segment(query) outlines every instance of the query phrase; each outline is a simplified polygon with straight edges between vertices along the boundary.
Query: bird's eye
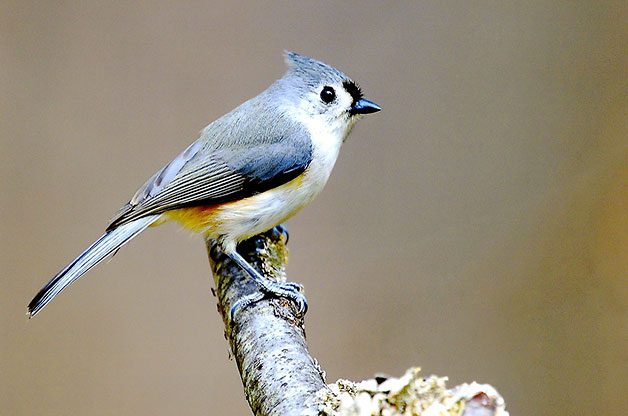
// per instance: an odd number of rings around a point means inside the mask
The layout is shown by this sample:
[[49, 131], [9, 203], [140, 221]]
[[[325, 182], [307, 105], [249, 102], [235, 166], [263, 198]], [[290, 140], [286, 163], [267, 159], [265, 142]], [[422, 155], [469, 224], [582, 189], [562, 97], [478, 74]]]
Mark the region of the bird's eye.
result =
[[321, 99], [324, 103], [328, 104], [332, 102], [336, 98], [336, 94], [334, 89], [333, 88], [329, 86], [325, 86], [322, 90], [320, 94]]

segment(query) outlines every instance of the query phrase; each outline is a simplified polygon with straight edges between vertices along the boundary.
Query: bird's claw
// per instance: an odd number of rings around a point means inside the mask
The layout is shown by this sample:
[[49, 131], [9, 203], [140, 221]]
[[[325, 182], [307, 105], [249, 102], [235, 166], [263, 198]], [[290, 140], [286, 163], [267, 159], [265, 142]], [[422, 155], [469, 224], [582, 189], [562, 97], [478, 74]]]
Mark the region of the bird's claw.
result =
[[243, 297], [234, 302], [230, 310], [230, 318], [233, 322], [238, 311], [264, 298], [265, 294], [261, 292], [256, 292], [256, 293]]
[[308, 309], [307, 299], [303, 293], [303, 286], [295, 282], [283, 282], [267, 281], [260, 285], [261, 291], [241, 298], [234, 303], [230, 311], [231, 320], [234, 319], [239, 310], [259, 301], [265, 298], [274, 297], [283, 297], [292, 301], [297, 306], [297, 316], [301, 317], [305, 315]]

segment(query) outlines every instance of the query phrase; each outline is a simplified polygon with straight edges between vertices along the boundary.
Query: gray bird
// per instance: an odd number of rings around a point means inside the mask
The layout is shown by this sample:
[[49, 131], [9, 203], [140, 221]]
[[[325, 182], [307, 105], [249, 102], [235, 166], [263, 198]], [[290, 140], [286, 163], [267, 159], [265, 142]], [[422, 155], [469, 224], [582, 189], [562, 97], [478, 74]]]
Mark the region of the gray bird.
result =
[[284, 56], [288, 67], [286, 74], [261, 93], [205, 127], [197, 140], [149, 179], [119, 211], [103, 235], [45, 285], [28, 305], [28, 316], [33, 317], [66, 287], [148, 227], [174, 220], [187, 229], [216, 240], [223, 251], [254, 279], [264, 293], [288, 297], [297, 303], [300, 310], [304, 311], [307, 304], [297, 285], [292, 283], [281, 284], [267, 280], [235, 250], [239, 242], [270, 229], [285, 221], [314, 199], [326, 184], [342, 144], [358, 119], [363, 115], [380, 111], [379, 105], [364, 99], [358, 86], [342, 72], [322, 62], [288, 51]]

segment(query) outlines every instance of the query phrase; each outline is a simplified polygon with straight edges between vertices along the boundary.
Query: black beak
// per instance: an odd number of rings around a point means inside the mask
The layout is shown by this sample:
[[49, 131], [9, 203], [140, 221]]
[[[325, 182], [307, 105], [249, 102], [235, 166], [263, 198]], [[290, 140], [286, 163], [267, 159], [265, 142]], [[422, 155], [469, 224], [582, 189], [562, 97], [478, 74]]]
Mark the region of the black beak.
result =
[[381, 107], [373, 102], [362, 98], [355, 102], [351, 108], [350, 113], [352, 115], [360, 115], [374, 113], [380, 111]]

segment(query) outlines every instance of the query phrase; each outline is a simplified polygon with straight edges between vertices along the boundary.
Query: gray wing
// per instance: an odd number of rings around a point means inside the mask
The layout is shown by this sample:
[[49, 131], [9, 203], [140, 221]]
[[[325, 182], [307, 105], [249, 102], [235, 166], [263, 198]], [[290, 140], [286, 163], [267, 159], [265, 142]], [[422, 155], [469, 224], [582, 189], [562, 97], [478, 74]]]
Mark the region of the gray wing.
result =
[[245, 198], [268, 190], [290, 181], [304, 172], [311, 160], [311, 142], [306, 132], [291, 134], [289, 141], [280, 137], [270, 142], [261, 142], [250, 141], [232, 147], [210, 148], [206, 141], [198, 140], [150, 178], [118, 213], [109, 225], [108, 230], [142, 217], [184, 207], [217, 204]]

